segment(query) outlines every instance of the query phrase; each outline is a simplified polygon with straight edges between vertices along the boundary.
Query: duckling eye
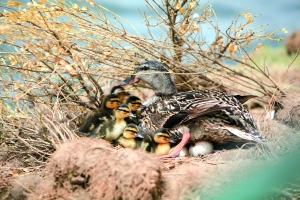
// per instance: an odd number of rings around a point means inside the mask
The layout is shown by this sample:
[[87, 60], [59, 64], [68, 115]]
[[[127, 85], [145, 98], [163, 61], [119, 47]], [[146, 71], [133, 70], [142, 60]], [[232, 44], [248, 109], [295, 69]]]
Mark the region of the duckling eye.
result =
[[161, 138], [170, 139], [170, 137], [163, 135], [158, 135], [158, 138]]

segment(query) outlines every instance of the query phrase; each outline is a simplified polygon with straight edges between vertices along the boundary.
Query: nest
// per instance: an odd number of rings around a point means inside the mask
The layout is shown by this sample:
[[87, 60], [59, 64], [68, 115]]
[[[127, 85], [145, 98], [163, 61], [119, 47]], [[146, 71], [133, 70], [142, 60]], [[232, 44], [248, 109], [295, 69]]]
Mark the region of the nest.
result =
[[84, 197], [87, 199], [159, 199], [164, 188], [161, 175], [160, 163], [156, 158], [149, 154], [140, 151], [129, 149], [123, 149], [117, 150], [112, 148], [108, 142], [102, 140], [86, 138], [82, 138], [68, 142], [63, 145], [51, 156], [51, 160], [47, 167], [49, 182], [41, 186], [39, 192], [46, 194], [43, 198], [52, 198], [50, 199]]

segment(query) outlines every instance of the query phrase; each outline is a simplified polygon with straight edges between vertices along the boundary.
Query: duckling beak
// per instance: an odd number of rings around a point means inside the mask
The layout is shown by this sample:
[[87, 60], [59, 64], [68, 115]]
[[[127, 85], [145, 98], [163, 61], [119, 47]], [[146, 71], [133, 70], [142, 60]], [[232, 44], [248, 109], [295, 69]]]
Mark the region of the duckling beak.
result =
[[144, 105], [140, 105], [142, 106], [138, 109], [140, 111], [138, 112], [143, 112], [147, 107]]
[[131, 76], [124, 80], [119, 83], [120, 86], [123, 86], [139, 82], [141, 80], [139, 79], [134, 75], [131, 75]]
[[139, 133], [137, 133], [136, 136], [136, 138], [144, 138], [144, 136]]

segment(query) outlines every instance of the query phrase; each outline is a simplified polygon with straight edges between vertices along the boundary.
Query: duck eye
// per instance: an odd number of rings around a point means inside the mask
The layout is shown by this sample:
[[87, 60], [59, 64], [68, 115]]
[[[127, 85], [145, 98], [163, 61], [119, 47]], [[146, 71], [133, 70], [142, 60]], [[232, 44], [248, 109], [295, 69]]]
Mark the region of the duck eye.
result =
[[150, 68], [146, 65], [143, 65], [142, 68], [142, 70], [148, 70]]

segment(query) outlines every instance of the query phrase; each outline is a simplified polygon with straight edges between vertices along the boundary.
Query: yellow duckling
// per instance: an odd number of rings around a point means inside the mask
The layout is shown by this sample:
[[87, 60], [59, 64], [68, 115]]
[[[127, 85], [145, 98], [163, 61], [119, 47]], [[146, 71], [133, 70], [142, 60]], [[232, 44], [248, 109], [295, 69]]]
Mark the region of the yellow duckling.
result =
[[159, 128], [154, 134], [154, 140], [155, 144], [153, 146], [153, 150], [156, 155], [160, 156], [164, 155], [168, 155], [170, 151], [171, 147], [170, 142], [170, 133], [164, 128]]
[[130, 110], [129, 106], [126, 104], [120, 104], [117, 108], [115, 112], [115, 118], [112, 120], [107, 121], [103, 124], [102, 125], [97, 127], [92, 133], [91, 136], [95, 138], [101, 138], [110, 142], [117, 139], [118, 138], [122, 135], [123, 131], [127, 124], [125, 120], [123, 119], [129, 116]]
[[131, 123], [126, 126], [123, 132], [123, 136], [122, 134], [116, 141], [116, 143], [126, 148], [130, 148], [135, 149], [137, 148], [138, 144], [137, 138], [141, 138], [142, 137], [139, 133], [139, 129], [137, 125]]
[[106, 121], [113, 120], [114, 118], [116, 108], [118, 107], [120, 103], [120, 99], [118, 95], [116, 94], [110, 94], [106, 96], [105, 96], [100, 108], [86, 119], [83, 124], [81, 128], [80, 126], [79, 132], [84, 133], [87, 135], [94, 131], [93, 130], [99, 126], [103, 125]]
[[115, 86], [112, 88], [110, 93], [113, 94], [117, 94], [119, 97], [122, 103], [125, 103], [126, 101], [126, 100], [130, 94], [129, 92], [125, 91], [125, 90], [122, 86], [116, 85], [118, 86]]
[[129, 96], [127, 100], [126, 101], [126, 105], [127, 103], [130, 108], [131, 112], [130, 114], [130, 118], [128, 118], [127, 122], [130, 123], [132, 123], [139, 124], [140, 120], [140, 110], [142, 106], [142, 103], [140, 98], [136, 96]]
[[141, 145], [141, 149], [149, 152], [154, 153], [159, 156], [165, 155], [169, 155], [168, 154], [171, 148], [170, 141], [170, 133], [164, 128], [160, 128], [152, 134], [146, 134]]

